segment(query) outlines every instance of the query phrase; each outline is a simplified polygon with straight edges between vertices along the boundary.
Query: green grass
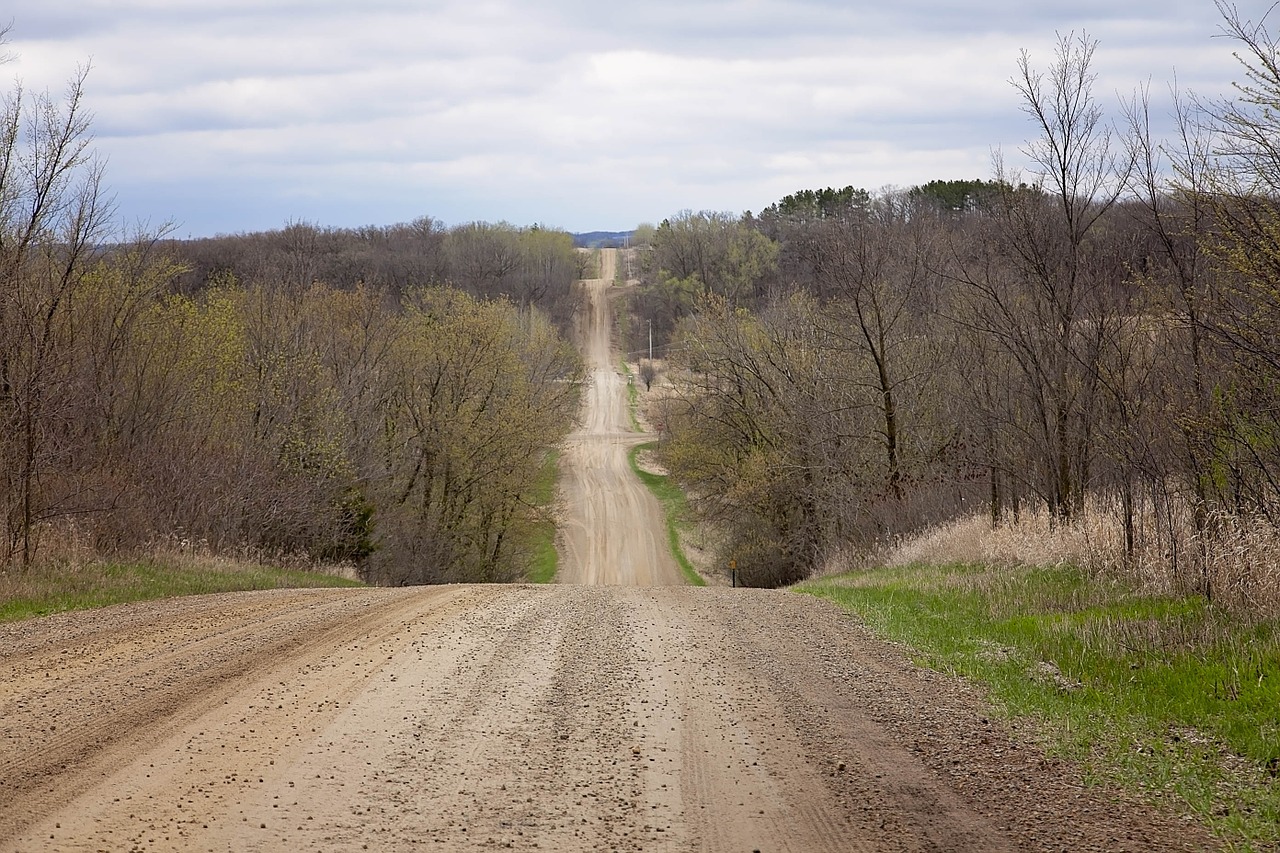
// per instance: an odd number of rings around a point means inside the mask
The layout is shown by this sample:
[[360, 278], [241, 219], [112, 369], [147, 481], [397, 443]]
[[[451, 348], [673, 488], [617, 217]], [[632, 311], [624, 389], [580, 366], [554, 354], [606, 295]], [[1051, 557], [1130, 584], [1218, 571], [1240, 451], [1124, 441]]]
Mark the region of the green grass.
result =
[[629, 452], [628, 458], [631, 468], [636, 475], [656, 496], [664, 509], [669, 543], [672, 552], [687, 582], [695, 586], [705, 586], [706, 582], [691, 564], [684, 553], [680, 543], [680, 533], [688, 517], [686, 498], [683, 492], [668, 476], [651, 473], [640, 468], [637, 459], [639, 452], [657, 447], [655, 441], [633, 447]]
[[919, 663], [985, 684], [993, 702], [1011, 717], [1035, 720], [1049, 750], [1079, 763], [1089, 779], [1117, 783], [1192, 811], [1235, 850], [1274, 849], [1280, 838], [1280, 620], [1243, 623], [1198, 599], [1145, 595], [1116, 582], [1090, 577], [1072, 568], [1011, 568], [953, 565], [877, 569], [800, 585], [797, 590], [827, 598], [862, 616], [871, 631], [914, 649]]
[[[611, 300], [612, 306], [614, 330], [614, 343], [625, 351], [632, 345], [632, 328], [634, 320], [630, 307], [630, 298], [622, 293]], [[625, 356], [622, 361], [625, 363]]]
[[637, 413], [640, 392], [635, 380], [634, 375], [625, 359], [620, 361], [621, 372], [627, 377], [628, 405], [628, 413], [632, 431], [637, 432], [642, 431], [638, 420]]
[[[530, 582], [544, 584], [553, 583], [558, 570], [558, 553], [555, 542], [556, 536], [556, 527], [554, 521], [547, 515], [535, 524], [532, 536], [533, 560], [527, 576]], [[559, 450], [552, 450], [547, 455], [531, 497], [532, 502], [537, 506], [545, 509], [550, 507], [554, 499], [559, 470]]]
[[130, 562], [94, 562], [82, 565], [58, 564], [39, 565], [21, 573], [12, 571], [0, 578], [0, 623], [21, 620], [60, 612], [96, 608], [117, 604], [188, 595], [264, 589], [314, 587], [354, 587], [363, 584], [326, 574], [225, 561], [192, 561], [178, 565], [155, 560], [141, 560]]

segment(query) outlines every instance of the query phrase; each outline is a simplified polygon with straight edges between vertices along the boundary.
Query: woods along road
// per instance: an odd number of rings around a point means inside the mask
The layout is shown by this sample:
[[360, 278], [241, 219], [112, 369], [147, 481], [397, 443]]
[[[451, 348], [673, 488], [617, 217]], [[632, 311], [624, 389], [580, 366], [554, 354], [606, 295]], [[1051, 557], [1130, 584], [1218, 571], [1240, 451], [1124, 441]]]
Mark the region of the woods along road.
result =
[[1082, 787], [1076, 771], [1048, 760], [1014, 730], [990, 718], [978, 697], [956, 681], [915, 667], [826, 602], [787, 592], [680, 587], [657, 506], [628, 473], [625, 386], [610, 364], [606, 263], [603, 280], [583, 283], [592, 300], [579, 336], [593, 373], [580, 430], [565, 444], [562, 584], [554, 586], [456, 586], [406, 589], [289, 590], [196, 597], [54, 616], [0, 628], [0, 850], [690, 850], [729, 851], [988, 850], [1202, 850], [1214, 846], [1199, 830], [1105, 790]]

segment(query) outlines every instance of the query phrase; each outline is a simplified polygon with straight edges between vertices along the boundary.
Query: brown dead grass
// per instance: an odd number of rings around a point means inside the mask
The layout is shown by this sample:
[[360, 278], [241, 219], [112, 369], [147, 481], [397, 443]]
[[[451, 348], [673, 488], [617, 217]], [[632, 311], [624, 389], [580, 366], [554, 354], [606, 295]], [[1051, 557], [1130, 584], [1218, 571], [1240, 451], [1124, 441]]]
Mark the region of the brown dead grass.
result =
[[193, 540], [177, 535], [149, 543], [147, 547], [125, 554], [109, 554], [97, 549], [86, 531], [69, 521], [42, 526], [37, 532], [38, 560], [25, 571], [15, 567], [0, 567], [0, 599], [21, 598], [46, 592], [52, 579], [74, 585], [89, 582], [114, 560], [147, 562], [181, 571], [213, 573], [238, 573], [252, 567], [267, 567], [325, 575], [357, 582], [361, 581], [357, 567], [349, 563], [319, 563], [303, 555], [269, 554], [243, 549], [235, 553], [217, 552], [202, 540]]
[[[1082, 516], [1069, 525], [1052, 518], [1047, 511], [1023, 512], [1019, 519], [993, 528], [987, 515], [977, 514], [956, 519], [893, 544], [875, 561], [888, 565], [963, 563], [983, 563], [1000, 565], [1075, 566], [1091, 573], [1120, 577], [1148, 593], [1178, 595], [1200, 587], [1207, 576], [1216, 601], [1232, 610], [1266, 616], [1280, 614], [1280, 531], [1264, 519], [1216, 518], [1214, 541], [1203, 543], [1195, 538], [1188, 518], [1183, 520], [1172, 536], [1148, 537], [1127, 560], [1118, 509], [1102, 500], [1091, 501]], [[830, 561], [832, 571], [846, 570], [866, 558], [839, 556]], [[1140, 519], [1139, 528], [1154, 529], [1153, 519]], [[1170, 557], [1172, 548], [1179, 549], [1183, 558], [1176, 562]]]

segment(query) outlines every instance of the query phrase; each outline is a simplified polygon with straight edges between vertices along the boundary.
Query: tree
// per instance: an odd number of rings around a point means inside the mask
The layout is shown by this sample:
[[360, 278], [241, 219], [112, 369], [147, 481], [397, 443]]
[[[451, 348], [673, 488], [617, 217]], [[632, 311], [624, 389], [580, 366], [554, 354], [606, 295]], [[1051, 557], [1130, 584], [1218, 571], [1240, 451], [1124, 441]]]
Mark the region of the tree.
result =
[[662, 346], [667, 343], [681, 317], [690, 312], [695, 298], [711, 295], [721, 296], [736, 304], [748, 304], [758, 300], [777, 266], [778, 245], [738, 217], [725, 213], [684, 211], [660, 223], [653, 235], [650, 249], [642, 256], [643, 286], [634, 309], [644, 319], [652, 322], [655, 338]]
[[[827, 224], [820, 230], [820, 263], [815, 270], [819, 293], [828, 300], [814, 321], [822, 325], [833, 347], [850, 352], [855, 373], [848, 378], [871, 391], [880, 423], [874, 442], [884, 451], [882, 485], [888, 497], [900, 502], [904, 497], [904, 449], [911, 445], [903, 421], [922, 414], [916, 404], [929, 377], [936, 375], [938, 366], [929, 320], [940, 284], [938, 248], [935, 231], [926, 218], [917, 215], [917, 206], [909, 194], [885, 194], [867, 202], [861, 214]], [[921, 444], [928, 447], [939, 440], [927, 441], [923, 434], [913, 437]], [[920, 417], [913, 426], [923, 427], [926, 418]], [[904, 393], [912, 398], [907, 408]]]
[[830, 187], [818, 190], [800, 190], [785, 197], [761, 211], [757, 218], [765, 227], [766, 233], [771, 233], [773, 227], [780, 225], [801, 226], [822, 221], [844, 221], [861, 218], [867, 214], [871, 205], [871, 195], [864, 189], [847, 186], [838, 190]]
[[81, 67], [71, 79], [61, 101], [46, 93], [29, 96], [18, 86], [0, 110], [0, 491], [6, 527], [1, 557], [28, 565], [35, 555], [37, 524], [66, 513], [81, 511], [76, 486], [58, 480], [53, 473], [72, 451], [77, 413], [68, 396], [70, 329], [66, 321], [95, 262], [95, 248], [107, 238], [112, 208], [103, 186], [103, 165], [90, 153], [90, 120], [83, 103], [88, 67]]
[[965, 213], [981, 210], [988, 210], [1003, 189], [997, 183], [977, 179], [975, 180], [934, 180], [911, 189], [909, 194], [913, 199], [930, 204], [940, 213]]
[[657, 376], [657, 369], [651, 359], [643, 359], [639, 368], [639, 374], [641, 379], [645, 384], [646, 391], [652, 390], [652, 385]]
[[570, 429], [583, 370], [579, 359], [543, 320], [520, 314], [509, 302], [481, 302], [454, 290], [428, 289], [415, 292], [402, 319], [386, 371], [388, 396], [381, 418], [381, 434], [375, 447], [362, 455], [362, 478], [374, 491], [379, 521], [379, 548], [370, 565], [370, 578], [393, 585], [447, 581], [499, 581], [520, 577], [526, 562], [519, 535], [527, 513], [527, 498], [541, 466], [545, 450]]
[[672, 359], [689, 371], [693, 385], [680, 387], [662, 415], [670, 437], [663, 456], [676, 475], [693, 487], [697, 512], [725, 532], [724, 560], [736, 559], [742, 584], [753, 586], [777, 586], [806, 576], [835, 539], [840, 522], [826, 496], [861, 466], [842, 466], [841, 453], [851, 447], [835, 424], [843, 407], [824, 391], [834, 387], [822, 379], [828, 370], [838, 370], [836, 359], [822, 360], [810, 318], [813, 304], [799, 295], [775, 306], [768, 317], [758, 317], [718, 296], [706, 297], [700, 312], [682, 323]]
[[664, 221], [654, 233], [648, 271], [651, 279], [662, 276], [678, 279], [697, 279], [706, 294], [716, 294], [737, 302], [755, 294], [757, 287], [772, 271], [776, 263], [777, 247], [775, 243], [742, 222], [739, 217], [726, 213], [685, 211]]
[[[849, 317], [834, 312], [854, 309], [820, 305], [808, 294], [798, 292], [774, 300], [758, 313], [734, 307], [722, 297], [706, 297], [698, 314], [682, 322], [672, 359], [690, 376], [664, 404], [662, 416], [670, 438], [664, 445], [664, 459], [676, 475], [692, 486], [696, 511], [725, 533], [723, 560], [735, 559], [745, 585], [772, 586], [793, 582], [813, 572], [828, 556], [852, 543], [864, 545], [885, 531], [875, 529], [874, 506], [889, 499], [894, 486], [902, 487], [899, 466], [886, 471], [883, 396], [876, 369], [855, 332], [841, 325]], [[908, 370], [894, 391], [905, 390]]]
[[[1123, 270], [1107, 258], [1104, 246], [1094, 239], [1103, 216], [1114, 206], [1127, 182], [1131, 164], [1113, 150], [1110, 131], [1092, 94], [1093, 75], [1090, 69], [1096, 43], [1083, 34], [1060, 37], [1054, 60], [1046, 73], [1035, 70], [1024, 51], [1013, 84], [1037, 133], [1023, 150], [1036, 172], [1029, 188], [997, 163], [998, 196], [986, 256], [968, 254], [958, 274], [970, 296], [964, 323], [977, 335], [989, 337], [1006, 352], [1019, 373], [1021, 399], [997, 432], [1031, 430], [1030, 459], [992, 463], [1011, 472], [1026, 471], [1025, 484], [1043, 499], [1054, 516], [1067, 521], [1081, 510], [1093, 473], [1099, 385], [1097, 363], [1104, 337], [1114, 330], [1107, 324], [1108, 300]], [[992, 448], [1003, 442], [993, 437]]]
[[[1141, 89], [1126, 107], [1135, 201], [1124, 209], [1147, 239], [1132, 275], [1144, 291], [1146, 313], [1174, 318], [1158, 334], [1161, 354], [1146, 361], [1161, 369], [1150, 369], [1145, 387], [1119, 387], [1108, 381], [1107, 388], [1122, 423], [1115, 453], [1127, 463], [1123, 497], [1126, 548], [1132, 557], [1137, 541], [1130, 476], [1138, 476], [1158, 499], [1154, 507], [1163, 524], [1172, 573], [1178, 576], [1189, 561], [1196, 572], [1193, 586], [1212, 598], [1208, 548], [1215, 537], [1211, 522], [1215, 511], [1231, 503], [1215, 493], [1213, 470], [1222, 464], [1222, 408], [1215, 401], [1218, 379], [1230, 372], [1210, 332], [1218, 273], [1204, 248], [1213, 241], [1213, 133], [1188, 99], [1172, 88], [1175, 138], [1162, 143], [1152, 135], [1149, 92]], [[1191, 536], [1185, 536], [1175, 518], [1184, 500], [1191, 505]], [[1133, 337], [1145, 337], [1140, 329]]]
[[1202, 104], [1211, 124], [1213, 147], [1212, 168], [1202, 173], [1206, 177], [1194, 199], [1212, 212], [1212, 239], [1204, 243], [1221, 276], [1215, 283], [1202, 327], [1207, 337], [1224, 350], [1227, 362], [1235, 368], [1212, 389], [1216, 429], [1208, 433], [1212, 446], [1210, 479], [1232, 513], [1263, 516], [1280, 525], [1280, 398], [1275, 377], [1280, 376], [1280, 213], [1275, 202], [1280, 189], [1280, 145], [1276, 133], [1276, 116], [1280, 103], [1280, 42], [1266, 30], [1265, 20], [1255, 23], [1242, 18], [1235, 7], [1219, 1], [1225, 31], [1241, 48], [1237, 54], [1246, 80], [1236, 86], [1236, 97]]

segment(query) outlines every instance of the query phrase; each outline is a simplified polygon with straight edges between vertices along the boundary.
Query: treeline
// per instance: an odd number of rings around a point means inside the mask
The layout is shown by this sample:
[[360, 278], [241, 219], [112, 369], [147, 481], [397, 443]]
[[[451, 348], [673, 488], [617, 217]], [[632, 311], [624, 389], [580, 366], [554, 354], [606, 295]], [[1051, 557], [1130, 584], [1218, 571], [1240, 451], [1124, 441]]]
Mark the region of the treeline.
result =
[[195, 293], [224, 276], [247, 282], [270, 282], [275, 286], [297, 289], [321, 282], [342, 290], [373, 285], [396, 296], [427, 283], [445, 283], [480, 300], [504, 299], [523, 309], [534, 305], [561, 327], [566, 327], [574, 309], [573, 280], [583, 277], [589, 255], [575, 251], [574, 238], [567, 232], [539, 227], [520, 228], [504, 223], [475, 222], [449, 228], [431, 217], [422, 217], [410, 223], [352, 229], [325, 227], [298, 221], [279, 230], [182, 241], [168, 241], [163, 247], [185, 267], [173, 282], [179, 292]]
[[583, 372], [579, 357], [558, 332], [581, 261], [567, 233], [480, 223], [448, 229], [429, 219], [391, 228], [339, 230], [296, 224], [279, 231], [181, 243], [153, 233], [119, 240], [99, 163], [91, 157], [81, 75], [72, 81], [64, 100], [15, 92], [0, 115], [0, 511], [0, 566], [26, 567], [61, 541], [73, 540], [103, 554], [176, 549], [357, 564], [368, 579], [387, 584], [518, 579], [527, 565], [532, 491], [549, 449], [572, 426]]
[[951, 518], [983, 511], [998, 525], [1037, 510], [1064, 527], [1101, 512], [1123, 537], [1122, 567], [1153, 572], [1207, 596], [1247, 600], [1269, 570], [1238, 561], [1226, 572], [1217, 555], [1238, 548], [1242, 529], [1275, 538], [1280, 519], [1280, 149], [1276, 147], [1280, 83], [1267, 33], [1227, 14], [1227, 27], [1244, 49], [1247, 82], [1232, 102], [1179, 101], [1174, 141], [1154, 140], [1144, 92], [1135, 97], [1116, 124], [1109, 123], [1091, 90], [1094, 43], [1085, 37], [1064, 37], [1049, 68], [1039, 72], [1024, 55], [1014, 80], [1035, 130], [1024, 150], [1033, 166], [1024, 176], [998, 163], [991, 181], [936, 182], [904, 191], [823, 190], [799, 192], [752, 216], [684, 212], [641, 234], [644, 285], [635, 310], [653, 323], [674, 378], [675, 396], [664, 402], [665, 460], [692, 489], [701, 512], [726, 535], [722, 554], [750, 584], [774, 585], [804, 577], [847, 548], [869, 549]]

